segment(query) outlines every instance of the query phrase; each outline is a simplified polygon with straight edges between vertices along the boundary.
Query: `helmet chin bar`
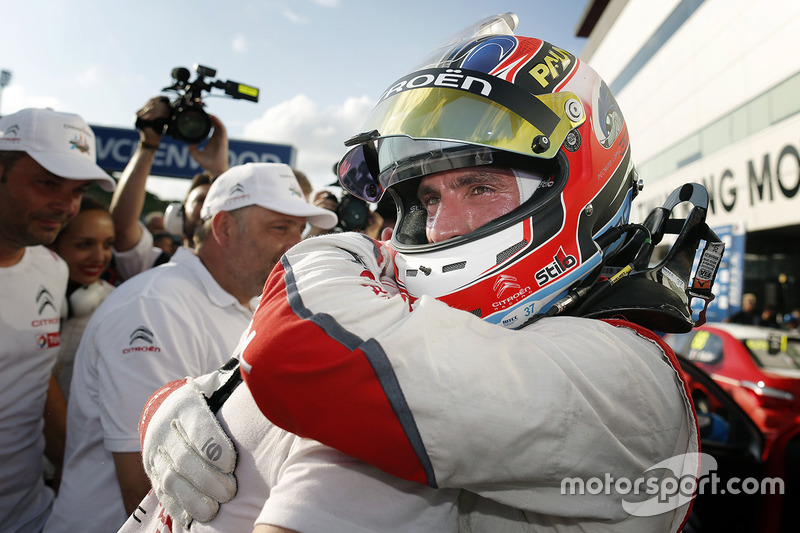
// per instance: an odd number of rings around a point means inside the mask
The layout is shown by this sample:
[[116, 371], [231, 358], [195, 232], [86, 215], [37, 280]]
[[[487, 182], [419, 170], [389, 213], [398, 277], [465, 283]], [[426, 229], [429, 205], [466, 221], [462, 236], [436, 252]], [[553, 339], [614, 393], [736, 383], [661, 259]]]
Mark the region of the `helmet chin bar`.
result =
[[[689, 183], [673, 191], [663, 206], [653, 210], [642, 224], [626, 224], [607, 232], [598, 241], [598, 246], [605, 248], [624, 234], [626, 239], [620, 250], [605, 258], [601, 266], [606, 272], [615, 271], [612, 276], [597, 282], [601, 271], [600, 267], [552, 307], [546, 314], [535, 317], [566, 315], [594, 318], [623, 318], [655, 331], [682, 333], [704, 323], [707, 306], [714, 297], [711, 291], [724, 250], [724, 244], [705, 222], [708, 205], [708, 193], [702, 185]], [[654, 247], [668, 234], [678, 235], [664, 259], [654, 267], [648, 267]], [[693, 206], [685, 219], [672, 218], [675, 206], [687, 201]], [[696, 321], [692, 317], [691, 300], [698, 297], [705, 302]], [[702, 239], [706, 244], [692, 278], [694, 259]]]

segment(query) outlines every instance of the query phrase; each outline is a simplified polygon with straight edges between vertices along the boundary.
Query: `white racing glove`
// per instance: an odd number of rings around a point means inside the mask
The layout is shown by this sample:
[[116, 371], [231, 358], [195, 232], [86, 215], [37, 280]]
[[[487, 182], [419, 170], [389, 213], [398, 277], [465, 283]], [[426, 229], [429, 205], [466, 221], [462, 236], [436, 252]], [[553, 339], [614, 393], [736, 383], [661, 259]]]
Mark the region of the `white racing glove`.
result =
[[207, 400], [216, 391], [225, 389], [225, 383], [234, 383], [239, 374], [238, 364], [232, 371], [227, 364], [223, 369], [195, 379], [187, 378], [169, 383], [152, 395], [145, 406], [139, 426], [144, 467], [157, 497], [170, 516], [188, 528], [193, 519], [204, 523], [216, 517], [220, 503], [228, 502], [236, 493], [237, 487], [233, 473], [237, 458], [233, 444], [217, 420]]

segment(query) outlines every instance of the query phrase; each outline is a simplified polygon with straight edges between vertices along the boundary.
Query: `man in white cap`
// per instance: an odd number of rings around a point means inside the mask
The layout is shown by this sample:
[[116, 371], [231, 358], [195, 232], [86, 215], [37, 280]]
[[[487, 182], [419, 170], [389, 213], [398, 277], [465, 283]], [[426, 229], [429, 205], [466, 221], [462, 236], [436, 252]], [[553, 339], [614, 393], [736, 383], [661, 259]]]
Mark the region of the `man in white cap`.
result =
[[307, 220], [316, 226], [333, 227], [338, 221], [334, 213], [307, 203], [289, 165], [273, 163], [252, 163], [231, 168], [213, 182], [202, 208], [203, 225], [194, 233], [195, 248], [180, 248], [169, 263], [140, 274], [118, 287], [92, 316], [76, 357], [71, 398], [69, 404], [67, 440], [61, 489], [45, 531], [109, 532], [117, 530], [151, 487], [141, 464], [138, 423], [144, 403], [155, 390], [173, 379], [206, 373], [219, 367], [229, 356], [252, 317], [251, 300], [261, 294], [266, 278], [285, 251], [300, 241]]
[[4, 408], [0, 420], [0, 523], [4, 532], [40, 531], [52, 506], [53, 492], [43, 484], [42, 457], [45, 447], [42, 413], [45, 411], [48, 455], [54, 464], [61, 465], [65, 409], [63, 399], [51, 375], [60, 342], [59, 333], [61, 305], [66, 293], [67, 266], [60, 258], [43, 246], [51, 243], [59, 231], [78, 211], [82, 195], [93, 179], [106, 191], [114, 189], [114, 180], [97, 165], [94, 134], [81, 117], [48, 109], [26, 109], [0, 118], [0, 302], [0, 403]]

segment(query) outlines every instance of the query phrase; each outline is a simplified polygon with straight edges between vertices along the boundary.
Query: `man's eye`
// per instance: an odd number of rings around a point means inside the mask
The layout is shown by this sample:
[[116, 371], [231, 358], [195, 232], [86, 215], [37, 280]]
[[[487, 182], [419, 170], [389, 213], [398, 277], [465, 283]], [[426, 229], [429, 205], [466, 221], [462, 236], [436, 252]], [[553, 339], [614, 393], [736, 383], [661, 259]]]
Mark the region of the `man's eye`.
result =
[[434, 205], [438, 204], [440, 200], [439, 197], [431, 196], [429, 197], [423, 198], [422, 201], [423, 205], [427, 206]]
[[473, 190], [473, 194], [476, 195], [480, 195], [489, 193], [493, 191], [494, 190], [490, 187], [486, 186], [476, 186]]

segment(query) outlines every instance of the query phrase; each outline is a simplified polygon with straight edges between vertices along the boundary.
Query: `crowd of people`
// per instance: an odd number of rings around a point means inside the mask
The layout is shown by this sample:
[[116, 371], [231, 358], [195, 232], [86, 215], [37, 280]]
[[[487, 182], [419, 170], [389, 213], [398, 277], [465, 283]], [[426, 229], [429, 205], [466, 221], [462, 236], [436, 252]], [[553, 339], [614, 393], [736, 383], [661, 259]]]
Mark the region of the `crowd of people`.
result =
[[753, 293], [746, 293], [742, 296], [740, 309], [728, 317], [723, 321], [732, 323], [768, 327], [778, 329], [782, 329], [794, 334], [800, 333], [798, 326], [800, 323], [800, 309], [795, 309], [790, 312], [779, 315], [775, 306], [771, 304], [767, 304], [759, 311], [757, 301], [757, 296]]
[[[652, 464], [699, 451], [696, 419], [671, 350], [648, 326], [612, 312], [604, 319], [544, 315], [595, 286], [599, 266], [624, 247], [622, 233], [638, 186], [624, 118], [602, 79], [587, 64], [539, 39], [513, 35], [514, 19], [505, 14], [387, 91], [335, 169], [341, 190], [315, 190], [303, 172], [282, 163], [251, 163], [229, 167], [227, 131], [221, 119], [211, 116], [213, 132], [203, 148], [191, 144], [190, 154], [203, 170], [192, 179], [179, 209], [180, 236], [167, 231], [163, 213], [143, 213], [146, 185], [171, 107], [165, 97], [152, 97], [137, 113], [140, 140], [118, 180], [96, 165], [94, 133], [79, 115], [30, 108], [0, 118], [0, 368], [0, 533], [223, 531], [291, 532], [412, 531], [680, 531], [688, 516], [691, 499], [676, 500], [666, 512], [649, 512], [650, 499], [611, 490], [600, 495], [563, 495], [559, 483], [565, 477], [641, 476]], [[547, 84], [525, 75], [498, 77], [512, 61], [533, 62], [541, 50], [560, 60]], [[351, 198], [366, 206], [355, 229], [342, 223]], [[108, 207], [85, 193], [92, 182], [113, 193]], [[470, 70], [473, 81], [464, 87], [459, 69]], [[690, 462], [681, 468], [694, 476], [698, 464]]]

